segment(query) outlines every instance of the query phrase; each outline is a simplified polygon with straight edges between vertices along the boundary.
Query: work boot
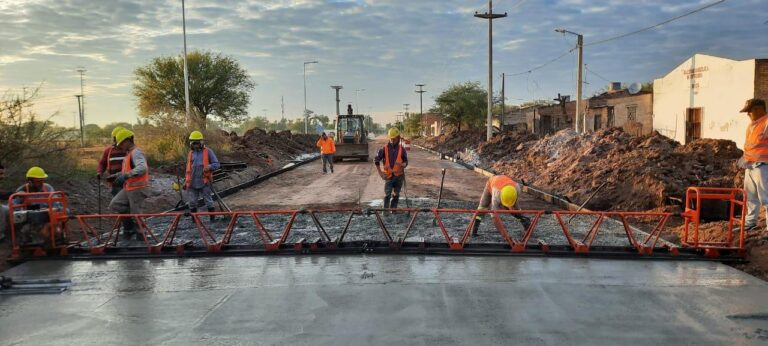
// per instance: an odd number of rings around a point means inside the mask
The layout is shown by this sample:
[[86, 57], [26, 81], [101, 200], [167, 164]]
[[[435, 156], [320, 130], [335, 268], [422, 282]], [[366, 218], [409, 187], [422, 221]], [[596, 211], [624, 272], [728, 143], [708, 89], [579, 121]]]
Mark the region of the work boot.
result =
[[473, 225], [472, 232], [472, 236], [476, 236], [478, 235], [478, 231], [482, 220], [483, 219], [479, 216], [475, 218], [475, 221]]
[[383, 201], [383, 208], [386, 209], [390, 208], [390, 196], [385, 196], [384, 200]]
[[527, 231], [531, 224], [531, 221], [529, 217], [523, 216], [521, 215], [518, 219], [523, 227], [523, 231]]
[[[214, 222], [216, 218], [215, 215], [210, 215], [209, 218], [210, 222]], [[209, 207], [208, 210], [208, 212], [215, 212], [215, 208], [213, 207]]]
[[196, 213], [198, 212], [197, 208], [192, 208], [189, 210], [190, 214], [192, 213]]

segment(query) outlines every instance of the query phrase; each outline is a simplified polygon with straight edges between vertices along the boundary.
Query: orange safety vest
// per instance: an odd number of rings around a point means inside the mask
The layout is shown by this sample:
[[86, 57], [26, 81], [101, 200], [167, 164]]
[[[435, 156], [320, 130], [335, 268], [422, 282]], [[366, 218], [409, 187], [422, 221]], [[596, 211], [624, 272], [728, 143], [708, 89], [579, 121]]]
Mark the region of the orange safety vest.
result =
[[[123, 189], [127, 191], [137, 190], [143, 188], [149, 187], [149, 167], [147, 162], [147, 171], [143, 175], [131, 177], [125, 180]], [[122, 171], [123, 174], [127, 174], [131, 171], [131, 167], [132, 157], [133, 150], [130, 150], [126, 155], [123, 162]]]
[[492, 189], [501, 191], [500, 190], [502, 189], [506, 186], [512, 186], [517, 188], [517, 183], [515, 182], [509, 177], [505, 175], [496, 175], [498, 176], [494, 176], [489, 179], [489, 183]]
[[768, 135], [766, 127], [768, 124], [768, 114], [751, 123], [747, 128], [746, 141], [744, 148], [744, 160], [752, 162], [768, 162]]
[[394, 176], [399, 176], [403, 175], [402, 156], [402, 146], [398, 145], [396, 161], [395, 162], [394, 168], [391, 168], [389, 154], [388, 145], [385, 145], [384, 150], [385, 161], [384, 164], [384, 174], [388, 179]]
[[330, 138], [326, 138], [324, 141], [321, 137], [317, 142], [317, 146], [320, 147], [321, 154], [331, 154], [335, 153], [335, 145], [334, 141]]
[[[192, 181], [192, 158], [193, 152], [191, 149], [188, 154], [185, 177], [185, 187], [190, 188]], [[208, 149], [204, 147], [202, 148], [203, 158], [203, 169], [207, 168], [209, 165], [209, 158]], [[211, 182], [214, 174], [210, 171], [203, 174], [203, 182], [207, 184], [207, 183]]]

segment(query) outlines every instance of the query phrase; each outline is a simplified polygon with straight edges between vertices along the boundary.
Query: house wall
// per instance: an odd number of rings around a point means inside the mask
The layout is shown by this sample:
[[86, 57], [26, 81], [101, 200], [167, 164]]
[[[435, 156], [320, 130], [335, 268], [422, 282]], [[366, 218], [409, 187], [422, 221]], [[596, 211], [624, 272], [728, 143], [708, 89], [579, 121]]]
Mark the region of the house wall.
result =
[[738, 61], [705, 55], [697, 54], [680, 65], [665, 76], [654, 81], [653, 106], [653, 128], [660, 133], [681, 143], [685, 143], [686, 131], [686, 108], [702, 108], [701, 137], [733, 140], [741, 149], [744, 143], [746, 128], [750, 121], [746, 115], [739, 112], [745, 101], [755, 96], [756, 60]]

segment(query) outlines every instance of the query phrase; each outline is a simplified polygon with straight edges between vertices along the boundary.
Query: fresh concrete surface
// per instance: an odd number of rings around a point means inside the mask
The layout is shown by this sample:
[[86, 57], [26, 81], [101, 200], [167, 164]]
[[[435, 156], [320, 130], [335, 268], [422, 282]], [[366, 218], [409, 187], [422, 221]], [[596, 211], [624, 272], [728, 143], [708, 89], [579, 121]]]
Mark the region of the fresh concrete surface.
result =
[[768, 284], [728, 266], [711, 262], [676, 262], [504, 257], [474, 257], [358, 255], [354, 256], [285, 256], [139, 260], [81, 261], [38, 261], [25, 263], [3, 274], [18, 278], [67, 278], [76, 283], [68, 292], [58, 295], [0, 296], [0, 344], [26, 345], [199, 344], [410, 345], [561, 344], [768, 344]]

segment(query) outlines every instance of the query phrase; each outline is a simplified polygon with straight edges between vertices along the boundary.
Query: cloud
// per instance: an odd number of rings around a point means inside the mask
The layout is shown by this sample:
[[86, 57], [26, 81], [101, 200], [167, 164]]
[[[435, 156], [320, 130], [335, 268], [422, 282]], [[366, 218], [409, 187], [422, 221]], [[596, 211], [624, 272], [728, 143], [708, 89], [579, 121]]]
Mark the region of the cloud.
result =
[[[187, 2], [187, 48], [220, 52], [238, 59], [258, 84], [252, 95], [252, 109], [259, 114], [266, 108], [279, 114], [281, 96], [285, 98], [288, 117], [299, 116], [303, 108], [303, 61], [320, 60], [307, 73], [307, 107], [331, 115], [335, 108], [330, 84], [344, 84], [343, 99], [350, 99], [348, 90], [367, 89], [360, 96], [362, 109], [383, 116], [397, 114], [403, 103], [417, 104], [418, 95], [413, 92], [413, 83], [427, 83], [425, 106], [448, 85], [469, 80], [485, 81], [487, 57], [487, 21], [472, 17], [475, 11], [486, 12], [486, 0], [331, 0], [196, 0]], [[707, 0], [674, 3], [666, 0], [547, 0], [535, 1], [495, 2], [494, 12], [508, 12], [509, 16], [494, 21], [494, 71], [511, 74], [527, 71], [574, 48], [575, 37], [552, 32], [556, 26], [584, 34], [585, 44], [584, 58], [592, 70], [609, 79], [623, 82], [652, 80], [691, 55], [701, 51], [734, 58], [768, 57], [768, 46], [753, 44], [762, 40], [765, 17], [758, 10], [765, 0], [730, 1], [651, 31], [593, 47], [588, 44], [656, 23], [711, 2]], [[65, 113], [77, 108], [70, 91], [79, 88], [79, 75], [73, 71], [78, 66], [85, 66], [89, 113], [101, 115], [91, 120], [103, 123], [136, 119], [135, 100], [131, 94], [134, 70], [158, 56], [178, 55], [182, 50], [181, 6], [179, 1], [133, 0], [5, 0], [0, 3], [0, 22], [5, 23], [0, 34], [0, 85], [15, 86], [34, 85], [44, 81], [50, 97], [61, 97], [61, 110]], [[573, 52], [537, 71], [508, 78], [507, 93], [510, 98], [544, 98], [573, 92], [575, 59]], [[596, 76], [586, 73], [592, 83], [585, 92], [598, 85]]]

